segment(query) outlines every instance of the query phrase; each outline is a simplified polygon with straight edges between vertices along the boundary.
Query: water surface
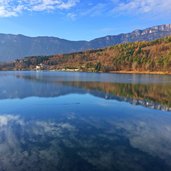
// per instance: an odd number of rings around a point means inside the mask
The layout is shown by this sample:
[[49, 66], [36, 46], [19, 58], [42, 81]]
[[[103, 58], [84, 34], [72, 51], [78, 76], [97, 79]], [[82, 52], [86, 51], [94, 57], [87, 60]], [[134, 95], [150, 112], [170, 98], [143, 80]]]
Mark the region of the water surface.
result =
[[167, 171], [171, 170], [171, 76], [149, 75], [113, 74], [81, 73], [51, 72], [0, 72], [0, 171], [41, 170], [58, 171], [161, 171]]

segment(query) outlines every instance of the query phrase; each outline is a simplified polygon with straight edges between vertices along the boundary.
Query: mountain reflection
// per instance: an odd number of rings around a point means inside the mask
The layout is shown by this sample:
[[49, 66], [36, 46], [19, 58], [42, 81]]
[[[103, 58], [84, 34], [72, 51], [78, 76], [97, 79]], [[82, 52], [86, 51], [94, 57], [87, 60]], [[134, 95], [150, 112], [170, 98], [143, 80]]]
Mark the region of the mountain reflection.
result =
[[[105, 75], [105, 81], [102, 74], [96, 74], [89, 78], [90, 74], [47, 73], [25, 72], [8, 73], [0, 73], [1, 77], [0, 82], [0, 171], [86, 171], [171, 171], [171, 113], [163, 110], [170, 110], [171, 104], [171, 92], [169, 78], [165, 77], [166, 80], [161, 82], [159, 76], [154, 76], [155, 79], [150, 83], [151, 76], [141, 76], [135, 77], [124, 75], [122, 79], [117, 75], [118, 78], [110, 81], [113, 75]], [[154, 110], [149, 108], [163, 109], [161, 110]]]
[[70, 94], [72, 93], [81, 94], [89, 93], [95, 96], [107, 99], [113, 99], [121, 101], [126, 101], [133, 104], [138, 105], [142, 105], [151, 108], [159, 109], [164, 110], [171, 110], [171, 84], [169, 83], [165, 84], [161, 83], [150, 83], [152, 84], [144, 83], [122, 83], [86, 81], [73, 81], [65, 79], [65, 77], [52, 77], [36, 75], [21, 75], [16, 75], [16, 77], [12, 77], [10, 81], [12, 83], [8, 85], [1, 81], [0, 92], [0, 99], [13, 98], [24, 98], [33, 96], [44, 97], [55, 97]]

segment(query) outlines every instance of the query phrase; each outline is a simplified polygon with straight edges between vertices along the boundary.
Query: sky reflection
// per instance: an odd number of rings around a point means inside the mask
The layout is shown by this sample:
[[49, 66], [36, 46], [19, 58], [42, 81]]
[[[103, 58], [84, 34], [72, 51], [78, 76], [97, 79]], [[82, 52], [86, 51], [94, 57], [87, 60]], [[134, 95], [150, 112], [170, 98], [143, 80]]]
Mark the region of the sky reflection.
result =
[[[27, 72], [26, 77], [24, 73], [22, 77], [11, 76], [2, 76], [4, 82], [0, 81], [0, 170], [10, 171], [17, 170], [36, 170], [85, 171], [111, 171], [115, 170], [132, 171], [166, 171], [171, 170], [171, 113], [167, 111], [151, 109], [140, 105], [134, 105], [125, 99], [128, 95], [123, 96], [121, 87], [119, 90], [120, 85], [116, 84], [89, 82], [84, 83], [81, 81], [71, 81], [51, 79], [42, 76], [37, 78], [32, 72], [30, 76]], [[149, 87], [143, 87], [139, 86], [133, 87], [133, 90], [152, 88], [155, 92], [156, 86]], [[161, 92], [167, 100], [166, 92], [170, 92], [169, 88]], [[169, 87], [168, 82], [158, 86]], [[124, 87], [130, 88], [130, 84], [125, 85], [121, 84]], [[140, 94], [137, 98], [143, 97]], [[157, 102], [162, 104], [160, 100]], [[119, 92], [120, 90], [120, 94], [115, 94]], [[112, 94], [115, 89], [116, 91]]]

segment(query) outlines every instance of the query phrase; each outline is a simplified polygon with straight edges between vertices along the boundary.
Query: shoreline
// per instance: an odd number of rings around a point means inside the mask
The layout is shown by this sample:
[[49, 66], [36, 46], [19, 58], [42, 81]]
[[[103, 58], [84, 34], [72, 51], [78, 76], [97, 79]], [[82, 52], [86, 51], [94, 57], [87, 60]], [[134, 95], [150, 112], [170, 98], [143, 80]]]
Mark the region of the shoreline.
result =
[[[154, 71], [127, 71], [123, 70], [121, 71], [116, 71], [102, 72], [103, 71], [96, 72], [92, 72], [93, 73], [103, 73], [118, 74], [142, 74], [157, 75], [171, 75], [171, 72]], [[64, 69], [58, 70], [58, 69], [56, 70], [0, 70], [0, 71], [4, 71], [2, 72], [7, 71], [43, 71], [58, 72], [83, 72], [92, 73], [90, 72], [92, 71], [86, 71], [76, 70], [78, 71], [74, 70], [62, 70]]]
[[111, 71], [108, 73], [114, 73], [118, 74], [116, 73], [121, 74], [145, 74], [158, 75], [171, 75], [171, 72], [167, 72], [157, 71]]

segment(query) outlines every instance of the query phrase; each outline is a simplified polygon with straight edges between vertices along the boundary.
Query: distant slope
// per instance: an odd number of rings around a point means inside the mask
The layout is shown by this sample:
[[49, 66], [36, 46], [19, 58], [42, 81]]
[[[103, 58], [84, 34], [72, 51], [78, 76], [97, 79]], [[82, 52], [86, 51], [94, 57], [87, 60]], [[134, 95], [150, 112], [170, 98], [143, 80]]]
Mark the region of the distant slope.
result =
[[6, 65], [0, 67], [1, 70], [6, 70], [10, 69], [15, 70], [32, 70], [36, 69], [57, 70], [76, 70], [81, 71], [100, 72], [123, 71], [130, 71], [137, 72], [135, 71], [144, 72], [160, 72], [171, 73], [171, 36], [164, 38], [158, 39], [154, 41], [148, 42], [140, 42], [128, 43], [117, 45], [102, 49], [80, 52], [68, 54], [47, 56], [35, 56], [24, 58], [25, 59], [16, 60], [16, 62]]
[[0, 34], [0, 61], [6, 61], [13, 60], [17, 58], [22, 58], [26, 56], [39, 55], [49, 55], [59, 53], [63, 53], [75, 51], [80, 50], [81, 50], [83, 45], [84, 47], [86, 43], [85, 41], [70, 41], [53, 37], [27, 37], [23, 35], [12, 35]]
[[149, 41], [164, 37], [168, 35], [171, 35], [171, 24], [166, 24], [168, 25], [162, 25], [153, 27], [143, 30], [136, 30], [130, 33], [126, 34], [121, 34], [112, 36], [108, 36], [100, 38], [95, 39], [90, 41], [72, 41], [61, 39], [54, 37], [27, 37], [23, 35], [22, 35], [0, 34], [0, 61], [6, 61], [13, 60], [18, 58], [22, 58], [26, 56], [35, 56], [46, 55], [59, 54], [75, 52], [82, 51], [89, 49], [96, 49], [123, 43], [127, 42], [144, 41]]

